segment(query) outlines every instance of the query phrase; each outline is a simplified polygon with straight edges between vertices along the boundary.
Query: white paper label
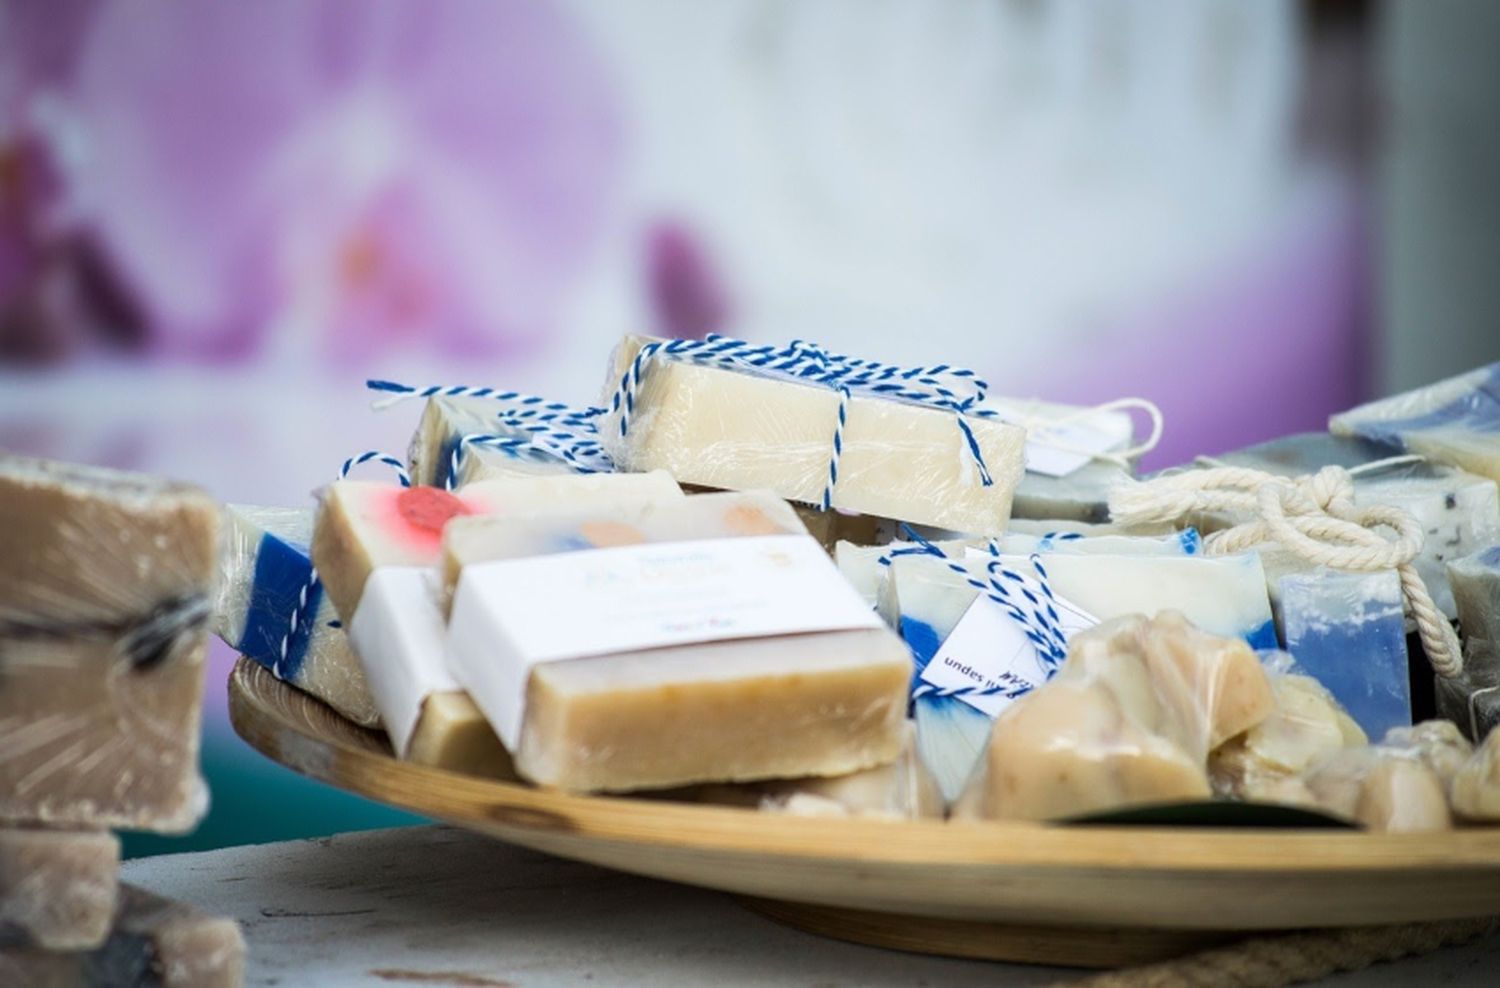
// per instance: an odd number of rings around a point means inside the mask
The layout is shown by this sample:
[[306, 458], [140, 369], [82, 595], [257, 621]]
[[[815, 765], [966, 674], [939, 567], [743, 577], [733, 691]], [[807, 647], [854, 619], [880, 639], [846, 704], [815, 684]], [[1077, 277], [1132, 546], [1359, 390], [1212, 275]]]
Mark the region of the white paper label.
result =
[[[1016, 620], [999, 604], [981, 594], [969, 607], [922, 672], [921, 680], [941, 689], [992, 690], [996, 692], [958, 692], [958, 698], [991, 717], [996, 716], [1022, 695], [1043, 684], [1047, 676], [1034, 646]], [[1097, 619], [1059, 597], [1054, 602], [1064, 637], [1097, 624]]]
[[457, 691], [460, 687], [444, 663], [444, 624], [437, 596], [437, 571], [424, 567], [387, 567], [377, 567], [368, 577], [347, 631], [351, 646], [358, 657], [383, 724], [398, 755], [404, 758], [426, 697], [435, 692]]
[[1081, 421], [1064, 424], [1054, 424], [1037, 420], [1007, 409], [995, 409], [997, 418], [1026, 426], [1028, 431], [1025, 447], [1025, 469], [1029, 472], [1057, 477], [1066, 476], [1092, 461], [1096, 454], [1110, 453], [1128, 443], [1128, 437]]
[[449, 661], [506, 744], [515, 747], [524, 715], [525, 689], [531, 666], [545, 662], [703, 642], [879, 627], [881, 622], [838, 571], [824, 549], [807, 535], [769, 535], [627, 546], [469, 565], [461, 574], [449, 624]]

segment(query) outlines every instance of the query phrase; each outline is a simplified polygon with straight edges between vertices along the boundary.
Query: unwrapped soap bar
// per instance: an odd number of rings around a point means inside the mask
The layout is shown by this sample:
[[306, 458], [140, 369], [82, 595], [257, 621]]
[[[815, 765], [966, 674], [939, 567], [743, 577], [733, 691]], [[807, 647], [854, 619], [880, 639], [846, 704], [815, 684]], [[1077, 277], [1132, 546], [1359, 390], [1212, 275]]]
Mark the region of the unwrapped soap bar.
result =
[[74, 951], [91, 949], [101, 944], [109, 932], [116, 903], [119, 841], [106, 831], [60, 831], [20, 828], [0, 828], [0, 953], [8, 948], [33, 947], [53, 951]]
[[315, 580], [310, 550], [313, 528], [312, 509], [228, 505], [225, 509], [224, 539], [214, 611], [213, 631], [231, 647], [269, 669], [277, 677], [318, 698], [355, 723], [371, 727], [379, 725], [379, 715], [362, 671], [320, 580]]
[[1331, 417], [1329, 431], [1341, 435], [1356, 436], [1421, 454], [1439, 462], [1445, 462], [1500, 482], [1500, 362], [1421, 388], [1363, 405]]
[[178, 832], [191, 828], [206, 810], [207, 796], [198, 768], [205, 643], [218, 538], [218, 508], [212, 500], [195, 488], [133, 474], [0, 455], [0, 669], [0, 820], [84, 827], [123, 827]]
[[[628, 431], [622, 436], [620, 409], [607, 413], [598, 424], [600, 439], [620, 470], [666, 469], [682, 483], [729, 490], [769, 489], [788, 499], [818, 505], [828, 481], [841, 399], [838, 390], [789, 378], [692, 363], [661, 353], [647, 360], [634, 397]], [[855, 393], [848, 403], [832, 503], [835, 508], [982, 535], [999, 534], [1009, 519], [1012, 495], [1023, 471], [1025, 430], [997, 420], [970, 417], [967, 422], [993, 483], [984, 485], [954, 411]], [[641, 339], [628, 337], [621, 350], [639, 349]], [[605, 388], [611, 396], [621, 379], [612, 375]], [[614, 368], [629, 363], [616, 354]]]
[[159, 897], [132, 886], [122, 884], [111, 930], [104, 944], [90, 951], [54, 952], [37, 949], [0, 947], [0, 984], [76, 988], [238, 988], [244, 983], [246, 942], [233, 920], [208, 917], [188, 906]]
[[900, 752], [910, 665], [905, 649], [848, 588], [784, 501], [767, 493], [698, 495], [678, 501], [627, 505], [524, 521], [498, 517], [456, 520], [446, 532], [446, 573], [457, 583], [449, 629], [449, 664], [512, 750], [519, 773], [537, 783], [575, 791], [614, 791], [772, 778], [852, 773], [892, 761]]

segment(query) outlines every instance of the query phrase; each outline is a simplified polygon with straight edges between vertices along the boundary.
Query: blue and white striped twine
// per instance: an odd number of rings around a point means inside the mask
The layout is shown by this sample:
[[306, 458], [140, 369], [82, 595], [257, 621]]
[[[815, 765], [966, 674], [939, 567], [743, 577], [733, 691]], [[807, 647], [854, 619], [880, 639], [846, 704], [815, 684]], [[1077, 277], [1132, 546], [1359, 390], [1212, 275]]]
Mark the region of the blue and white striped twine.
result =
[[839, 471], [849, 401], [856, 394], [951, 410], [983, 486], [994, 484], [968, 418], [997, 418], [995, 411], [978, 407], [987, 392], [987, 384], [971, 370], [941, 364], [930, 367], [905, 368], [833, 353], [807, 341], [795, 341], [783, 347], [756, 344], [713, 334], [705, 339], [657, 341], [645, 344], [626, 370], [610, 401], [610, 413], [620, 413], [619, 436], [627, 437], [640, 383], [653, 359], [671, 359], [753, 373], [783, 375], [805, 383], [823, 385], [840, 393], [827, 480], [819, 502], [824, 510], [830, 509]]
[[[286, 633], [280, 643], [278, 660], [273, 671], [279, 678], [284, 671], [289, 656], [290, 644], [306, 618], [309, 600], [315, 591], [320, 588], [320, 579], [314, 566], [309, 572], [309, 579], [300, 590], [297, 603], [290, 616]], [[379, 451], [371, 450], [350, 457], [343, 462], [337, 474], [336, 480], [343, 480], [358, 466], [371, 462], [378, 462], [394, 469], [402, 487], [411, 487], [410, 477], [401, 460]]]
[[387, 393], [388, 397], [376, 401], [373, 407], [384, 408], [412, 398], [453, 397], [488, 399], [506, 406], [497, 416], [497, 426], [508, 432], [474, 433], [461, 436], [453, 449], [445, 482], [447, 489], [455, 487], [463, 459], [473, 446], [493, 449], [517, 458], [533, 456], [557, 461], [581, 474], [613, 472], [614, 464], [598, 440], [597, 421], [606, 411], [596, 407], [576, 408], [565, 403], [516, 391], [461, 385], [436, 385], [416, 387], [385, 380], [367, 380], [368, 389]]
[[[1067, 657], [1067, 644], [1046, 569], [1039, 553], [1032, 553], [1028, 559], [1037, 576], [1031, 578], [1006, 565], [994, 540], [989, 540], [985, 579], [977, 578], [965, 563], [952, 559], [941, 549], [906, 526], [903, 532], [915, 545], [892, 550], [879, 559], [880, 565], [890, 566], [893, 557], [907, 555], [926, 555], [944, 560], [946, 567], [1003, 609], [1017, 624], [1036, 651], [1040, 664], [1049, 680]], [[943, 688], [925, 682], [913, 690], [913, 699], [926, 695], [963, 697], [968, 696], [999, 696], [1014, 698], [1027, 692], [1026, 688], [1013, 686], [963, 686]]]

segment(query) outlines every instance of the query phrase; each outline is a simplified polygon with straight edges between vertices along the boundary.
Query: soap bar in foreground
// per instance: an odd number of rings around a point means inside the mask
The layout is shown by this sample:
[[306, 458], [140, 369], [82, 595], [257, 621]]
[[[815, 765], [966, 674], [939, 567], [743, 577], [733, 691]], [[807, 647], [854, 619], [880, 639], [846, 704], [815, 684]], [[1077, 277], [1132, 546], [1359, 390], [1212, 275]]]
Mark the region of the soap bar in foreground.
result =
[[523, 522], [496, 517], [458, 520], [446, 532], [446, 571], [457, 583], [449, 629], [449, 664], [508, 745], [520, 774], [537, 783], [573, 791], [616, 791], [789, 777], [845, 775], [892, 761], [901, 751], [910, 663], [899, 640], [870, 614], [784, 501], [767, 493], [698, 495], [680, 501], [631, 505]]
[[364, 676], [321, 581], [315, 581], [309, 546], [313, 529], [312, 509], [228, 505], [224, 510], [224, 540], [214, 612], [213, 632], [235, 649], [270, 670], [277, 677], [322, 700], [351, 721], [371, 728], [379, 725], [379, 715]]
[[[828, 480], [841, 396], [832, 388], [657, 356], [648, 360], [637, 389], [628, 433], [622, 437], [618, 410], [601, 417], [598, 428], [601, 441], [621, 470], [665, 469], [683, 483], [728, 490], [770, 490], [790, 500], [818, 505]], [[1000, 421], [971, 417], [967, 420], [993, 482], [984, 486], [954, 412], [857, 394], [848, 402], [837, 481], [831, 494], [834, 508], [983, 535], [1000, 533], [1010, 515], [1011, 498], [1023, 471], [1025, 430]], [[639, 348], [640, 338], [626, 338], [623, 349]], [[611, 395], [621, 379], [612, 376], [605, 389]]]
[[78, 988], [238, 988], [244, 981], [246, 944], [237, 924], [233, 920], [205, 916], [189, 906], [167, 900], [130, 885], [121, 885], [112, 928], [103, 945], [89, 952], [51, 952], [38, 949], [0, 947], [0, 984]]
[[106, 831], [60, 831], [20, 828], [0, 828], [0, 948], [32, 947], [54, 951], [89, 950], [101, 944], [109, 932], [116, 905], [119, 841]]
[[218, 508], [199, 489], [139, 475], [0, 455], [0, 617], [0, 820], [82, 828], [120, 827], [178, 833], [193, 827], [206, 809], [207, 795], [198, 768], [206, 632], [218, 539]]

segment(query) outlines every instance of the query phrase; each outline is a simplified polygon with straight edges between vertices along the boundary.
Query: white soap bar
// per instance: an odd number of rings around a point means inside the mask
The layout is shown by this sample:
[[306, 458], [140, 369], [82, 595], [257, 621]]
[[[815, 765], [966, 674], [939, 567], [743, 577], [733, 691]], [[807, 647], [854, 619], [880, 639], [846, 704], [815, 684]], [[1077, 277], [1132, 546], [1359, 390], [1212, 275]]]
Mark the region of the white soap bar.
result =
[[444, 487], [460, 487], [477, 481], [531, 476], [571, 474], [577, 472], [561, 459], [525, 447], [483, 442], [464, 442], [466, 438], [485, 436], [505, 437], [520, 442], [530, 438], [530, 432], [506, 421], [507, 415], [515, 412], [514, 406], [488, 398], [470, 397], [435, 397], [429, 399], [408, 450], [409, 473], [414, 484]]
[[[828, 484], [841, 397], [835, 389], [797, 380], [692, 363], [662, 355], [647, 360], [636, 391], [627, 433], [621, 435], [622, 408], [610, 411], [599, 421], [599, 437], [620, 470], [666, 469], [683, 483], [730, 490], [769, 489], [787, 499], [818, 505]], [[1025, 430], [999, 421], [972, 417], [966, 420], [993, 482], [985, 485], [953, 411], [856, 393], [849, 402], [831, 504], [836, 508], [985, 535], [1001, 533], [1010, 514], [1011, 497], [1023, 471]], [[605, 389], [612, 395], [620, 379], [612, 377]], [[625, 352], [639, 345], [639, 338], [621, 344]]]
[[380, 724], [378, 711], [335, 609], [314, 574], [309, 548], [313, 529], [312, 509], [230, 505], [225, 507], [212, 630], [228, 645], [267, 668], [277, 677], [318, 698], [355, 723], [372, 727]]

